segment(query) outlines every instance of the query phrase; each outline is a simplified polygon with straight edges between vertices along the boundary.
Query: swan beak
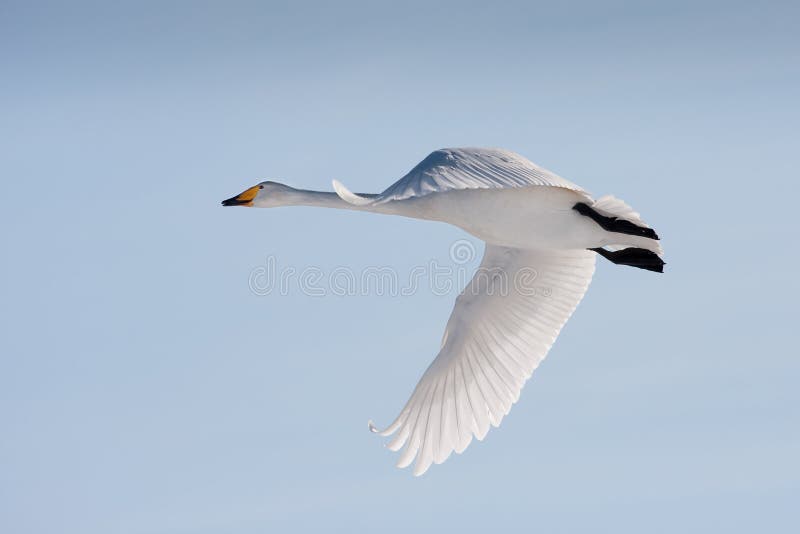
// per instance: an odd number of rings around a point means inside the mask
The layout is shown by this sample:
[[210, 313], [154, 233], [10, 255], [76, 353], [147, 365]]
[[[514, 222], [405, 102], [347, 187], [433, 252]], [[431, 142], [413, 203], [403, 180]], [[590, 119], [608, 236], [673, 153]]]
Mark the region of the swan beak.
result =
[[222, 201], [222, 206], [252, 206], [253, 201], [261, 187], [256, 185], [233, 197]]

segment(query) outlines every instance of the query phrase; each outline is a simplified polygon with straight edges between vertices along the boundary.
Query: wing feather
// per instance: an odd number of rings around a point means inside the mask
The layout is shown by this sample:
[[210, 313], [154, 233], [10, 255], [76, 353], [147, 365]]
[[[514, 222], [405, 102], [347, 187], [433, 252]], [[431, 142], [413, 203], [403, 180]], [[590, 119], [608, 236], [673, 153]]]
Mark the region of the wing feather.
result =
[[363, 195], [350, 192], [344, 185], [334, 180], [334, 187], [338, 195], [347, 202], [357, 205], [377, 204], [423, 196], [434, 193], [456, 190], [472, 189], [517, 188], [535, 186], [551, 186], [564, 188], [590, 195], [582, 188], [550, 171], [536, 165], [526, 158], [508, 150], [492, 148], [445, 148], [433, 152], [429, 155], [404, 176], [378, 195]]
[[[416, 460], [414, 474], [421, 475], [434, 463], [443, 463], [453, 452], [462, 453], [475, 437], [482, 441], [491, 426], [498, 426], [519, 398], [522, 387], [542, 360], [587, 289], [594, 271], [595, 256], [593, 252], [580, 250], [558, 251], [534, 251], [487, 245], [482, 264], [471, 282], [458, 298], [446, 328], [439, 354], [427, 369], [398, 417], [381, 435], [393, 437], [386, 446], [393, 451], [403, 449], [397, 463], [398, 467], [406, 467]], [[536, 273], [529, 285], [520, 286], [517, 274], [523, 269]]]

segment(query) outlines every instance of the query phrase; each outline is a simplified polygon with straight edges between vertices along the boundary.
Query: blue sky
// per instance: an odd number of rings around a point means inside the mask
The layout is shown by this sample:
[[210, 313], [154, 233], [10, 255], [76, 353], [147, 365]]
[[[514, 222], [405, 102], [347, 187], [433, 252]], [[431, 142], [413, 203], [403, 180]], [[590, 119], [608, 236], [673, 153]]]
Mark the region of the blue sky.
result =
[[[253, 2], [91, 3], [1, 2], [0, 7], [0, 176], [4, 260], [0, 265], [0, 531], [19, 533], [187, 533], [292, 531], [429, 530], [540, 532], [796, 532], [800, 477], [800, 363], [796, 355], [797, 281], [796, 162], [800, 70], [796, 4], [724, 2], [413, 3], [314, 4]], [[508, 147], [598, 194], [612, 193], [631, 203], [662, 235], [668, 266], [663, 276], [601, 262], [587, 296], [500, 429], [418, 480], [392, 467], [396, 458], [365, 427], [369, 417], [384, 425], [395, 416], [437, 348], [456, 293], [440, 295], [422, 288], [411, 295], [308, 296], [297, 290], [259, 297], [248, 288], [249, 276], [272, 256], [281, 266], [360, 269], [384, 265], [404, 274], [433, 260], [446, 264], [451, 243], [469, 237], [449, 226], [366, 214], [304, 208], [268, 210], [222, 209], [218, 202], [265, 178], [328, 191], [333, 177], [360, 191], [381, 191], [437, 147], [472, 145]]]

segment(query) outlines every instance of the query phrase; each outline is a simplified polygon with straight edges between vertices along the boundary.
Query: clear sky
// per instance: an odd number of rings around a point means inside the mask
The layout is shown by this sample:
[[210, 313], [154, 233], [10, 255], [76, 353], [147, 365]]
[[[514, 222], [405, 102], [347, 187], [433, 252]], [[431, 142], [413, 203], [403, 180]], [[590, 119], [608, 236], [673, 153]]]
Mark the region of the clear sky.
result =
[[[488, 532], [797, 532], [800, 485], [800, 363], [798, 359], [797, 174], [800, 73], [797, 2], [559, 2], [481, 3], [57, 2], [0, 2], [0, 181], [3, 260], [0, 275], [0, 532], [20, 534], [343, 532]], [[421, 287], [410, 295], [309, 296], [293, 285], [283, 294], [255, 295], [247, 281], [273, 257], [280, 269], [389, 267], [404, 275], [433, 261], [450, 265], [449, 248], [466, 234], [445, 225], [366, 214], [306, 208], [263, 210], [221, 208], [218, 202], [264, 179], [328, 191], [333, 177], [362, 192], [381, 191], [436, 147], [499, 146], [514, 150], [598, 194], [614, 193], [634, 206], [661, 234], [668, 264], [664, 276], [601, 262], [587, 296], [499, 429], [419, 479], [393, 467], [396, 459], [366, 427], [368, 418], [385, 425], [396, 415], [438, 347], [455, 296]]]

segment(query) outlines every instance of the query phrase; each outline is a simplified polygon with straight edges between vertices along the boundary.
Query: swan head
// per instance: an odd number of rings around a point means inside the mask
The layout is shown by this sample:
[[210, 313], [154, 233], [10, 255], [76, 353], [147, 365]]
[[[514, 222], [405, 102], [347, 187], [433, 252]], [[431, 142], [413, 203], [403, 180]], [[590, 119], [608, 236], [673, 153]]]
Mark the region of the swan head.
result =
[[247, 189], [238, 195], [222, 201], [221, 205], [226, 206], [263, 207], [270, 207], [282, 205], [287, 192], [292, 190], [292, 188], [275, 182], [265, 181]]

